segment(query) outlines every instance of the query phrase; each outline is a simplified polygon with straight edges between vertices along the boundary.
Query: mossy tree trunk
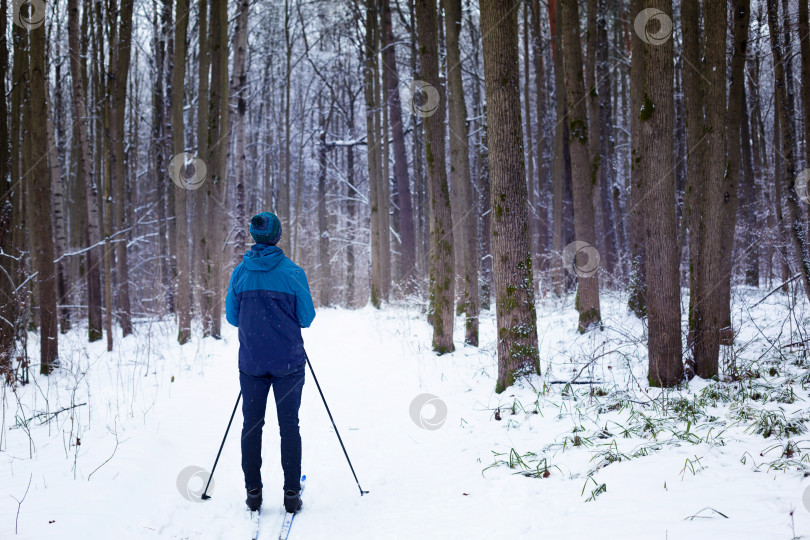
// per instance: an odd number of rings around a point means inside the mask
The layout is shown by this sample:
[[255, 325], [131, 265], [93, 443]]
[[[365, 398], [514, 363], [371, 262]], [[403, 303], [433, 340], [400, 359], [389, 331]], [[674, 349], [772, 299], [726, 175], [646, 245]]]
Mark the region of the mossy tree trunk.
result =
[[513, 384], [519, 376], [540, 372], [529, 232], [520, 103], [518, 33], [516, 0], [481, 0], [481, 12], [488, 134], [491, 191], [494, 280], [498, 334], [498, 377], [495, 391], [500, 393]]
[[[562, 0], [562, 33], [563, 39], [566, 98], [568, 106], [569, 142], [571, 157], [576, 241], [585, 242], [595, 249], [596, 243], [595, 222], [593, 196], [596, 179], [591, 173], [592, 165], [589, 156], [589, 135], [588, 122], [583, 75], [582, 52], [579, 34], [579, 14], [576, 0]], [[576, 269], [577, 279], [577, 296], [576, 307], [579, 313], [579, 331], [583, 332], [600, 323], [599, 288], [598, 272], [591, 272], [593, 263], [590, 259], [593, 253], [583, 249], [576, 254], [573, 263]]]
[[433, 331], [433, 349], [440, 354], [454, 351], [453, 330], [455, 289], [454, 278], [453, 228], [450, 197], [446, 173], [444, 120], [445, 116], [445, 95], [439, 74], [438, 31], [436, 0], [416, 0], [415, 8], [421, 76], [424, 82], [432, 88], [426, 87], [428, 99], [433, 92], [438, 93], [438, 102], [432, 112], [426, 112], [423, 119], [428, 195], [430, 207], [430, 297]]
[[[649, 382], [651, 386], [669, 387], [679, 384], [683, 375], [683, 368], [680, 323], [679, 253], [677, 239], [677, 220], [675, 203], [676, 175], [674, 147], [675, 116], [673, 87], [674, 77], [673, 56], [674, 48], [672, 38], [660, 43], [642, 45], [644, 67], [642, 87], [642, 107], [636, 132], [631, 133], [638, 151], [635, 164], [639, 180], [634, 187], [644, 208], [643, 235], [647, 266], [646, 292], [648, 323]], [[672, 0], [647, 0], [643, 7], [658, 9], [668, 17], [672, 16]], [[633, 40], [642, 41], [634, 32]], [[642, 60], [634, 55], [632, 61]]]

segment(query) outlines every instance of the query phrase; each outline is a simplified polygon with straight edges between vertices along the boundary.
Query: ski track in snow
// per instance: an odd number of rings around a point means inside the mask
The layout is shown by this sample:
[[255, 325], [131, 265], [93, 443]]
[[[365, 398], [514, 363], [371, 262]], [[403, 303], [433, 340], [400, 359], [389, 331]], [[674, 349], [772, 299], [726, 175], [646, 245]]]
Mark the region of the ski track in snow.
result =
[[[303, 510], [296, 519], [290, 539], [497, 539], [515, 538], [732, 539], [791, 539], [793, 525], [798, 536], [810, 534], [810, 514], [801, 501], [810, 480], [795, 470], [754, 473], [752, 461], [740, 462], [746, 451], [756, 463], [766, 460], [758, 454], [778, 442], [732, 427], [726, 435], [726, 445], [685, 444], [604, 467], [593, 476], [608, 489], [593, 502], [584, 502], [595, 484], [584, 487], [596, 447], [587, 447], [558, 452], [542, 450], [589, 421], [577, 417], [576, 404], [561, 397], [562, 385], [555, 385], [537, 414], [531, 414], [537, 395], [525, 381], [499, 395], [493, 392], [497, 370], [494, 313], [482, 314], [480, 349], [462, 345], [464, 319], [456, 317], [456, 353], [438, 357], [430, 351], [431, 332], [419, 305], [360, 310], [320, 309], [311, 329], [304, 330], [305, 346], [363, 488], [371, 493], [361, 497], [308, 370], [300, 412], [304, 471], [309, 480]], [[32, 374], [32, 384], [19, 388], [21, 409], [9, 388], [5, 388], [0, 463], [0, 538], [97, 538], [248, 539], [252, 533], [240, 465], [241, 403], [215, 473], [211, 499], [203, 502], [183, 498], [177, 487], [178, 474], [189, 465], [210, 470], [238, 393], [237, 332], [223, 321], [223, 340], [199, 339], [180, 348], [173, 322], [138, 322], [135, 336], [116, 339], [114, 352], [106, 353], [104, 342], [85, 344], [86, 329], [78, 328], [60, 337], [62, 368], [49, 378]], [[646, 385], [646, 352], [629, 339], [642, 333], [641, 323], [627, 313], [621, 298], [602, 298], [606, 330], [579, 336], [571, 302], [538, 301], [538, 326], [543, 376], [529, 379], [536, 386], [549, 379], [569, 379], [585, 365], [585, 358], [619, 348], [623, 353], [603, 356], [581, 375], [625, 387], [633, 376]], [[271, 404], [267, 412], [263, 450], [264, 505], [261, 538], [276, 538], [282, 521], [282, 482], [275, 411]], [[510, 449], [549, 457], [551, 475], [544, 479], [526, 477], [505, 466], [491, 467], [495, 451], [509, 456]], [[436, 394], [448, 407], [446, 422], [435, 431], [418, 427], [408, 414], [412, 400], [422, 393]], [[775, 295], [758, 308], [756, 321], [772, 340], [778, 332], [785, 300]], [[23, 428], [8, 429], [20, 420], [47, 410], [55, 411], [75, 403], [86, 403], [46, 424], [30, 421], [31, 441]], [[808, 410], [808, 393], [798, 386], [796, 403], [785, 406], [785, 411]], [[685, 519], [708, 506], [730, 517]], [[620, 452], [629, 454], [639, 442], [614, 436]], [[744, 324], [738, 344], [758, 335], [753, 325]], [[18, 514], [19, 535], [14, 536], [18, 504], [31, 478], [31, 486]], [[709, 383], [695, 379], [689, 385], [693, 393]], [[203, 491], [198, 477], [190, 482], [191, 491]], [[759, 343], [745, 354], [755, 357], [763, 352]], [[698, 457], [694, 475], [684, 464]], [[515, 398], [527, 409], [510, 412]], [[428, 420], [434, 413], [429, 405], [422, 412]], [[493, 417], [500, 405], [502, 421]]]

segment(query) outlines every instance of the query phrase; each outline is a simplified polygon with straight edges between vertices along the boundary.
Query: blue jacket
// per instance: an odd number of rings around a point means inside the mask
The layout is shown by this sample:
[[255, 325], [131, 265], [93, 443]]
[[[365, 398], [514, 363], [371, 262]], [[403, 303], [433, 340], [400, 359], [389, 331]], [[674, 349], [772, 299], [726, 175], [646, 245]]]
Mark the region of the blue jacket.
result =
[[303, 270], [286, 257], [280, 247], [263, 244], [256, 244], [243, 256], [243, 262], [235, 268], [231, 277], [226, 298], [226, 318], [230, 324], [238, 327], [239, 343], [239, 370], [254, 376], [265, 376], [272, 372], [285, 371], [303, 364], [306, 359], [300, 328], [309, 327], [315, 316], [315, 312], [306, 276]]

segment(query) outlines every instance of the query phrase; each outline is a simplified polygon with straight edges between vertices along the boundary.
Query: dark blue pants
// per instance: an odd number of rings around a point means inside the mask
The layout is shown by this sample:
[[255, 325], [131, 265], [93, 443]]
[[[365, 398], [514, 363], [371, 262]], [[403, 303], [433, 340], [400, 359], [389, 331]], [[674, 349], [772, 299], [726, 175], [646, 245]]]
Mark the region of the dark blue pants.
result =
[[243, 399], [243, 416], [244, 420], [241, 440], [242, 462], [246, 489], [261, 488], [262, 484], [260, 471], [262, 460], [261, 454], [262, 432], [269, 390], [272, 386], [275, 400], [281, 440], [281, 462], [284, 474], [284, 490], [300, 491], [301, 463], [302, 450], [298, 416], [305, 375], [305, 364], [292, 370], [259, 377], [240, 371], [240, 383]]

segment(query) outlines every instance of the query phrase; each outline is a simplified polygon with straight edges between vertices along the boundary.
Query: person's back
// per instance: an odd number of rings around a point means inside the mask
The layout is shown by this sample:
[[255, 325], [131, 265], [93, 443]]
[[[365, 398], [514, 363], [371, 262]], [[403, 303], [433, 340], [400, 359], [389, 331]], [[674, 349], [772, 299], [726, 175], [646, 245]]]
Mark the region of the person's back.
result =
[[238, 327], [240, 384], [243, 398], [242, 464], [248, 496], [246, 502], [250, 510], [257, 510], [262, 504], [261, 457], [262, 430], [269, 389], [273, 387], [281, 438], [281, 459], [284, 472], [284, 503], [288, 512], [300, 510], [301, 443], [298, 418], [306, 359], [301, 329], [310, 325], [315, 314], [305, 272], [286, 257], [276, 244], [281, 237], [281, 225], [275, 214], [264, 212], [251, 218], [250, 231], [255, 243], [232, 273], [226, 299], [226, 317], [229, 323]]

